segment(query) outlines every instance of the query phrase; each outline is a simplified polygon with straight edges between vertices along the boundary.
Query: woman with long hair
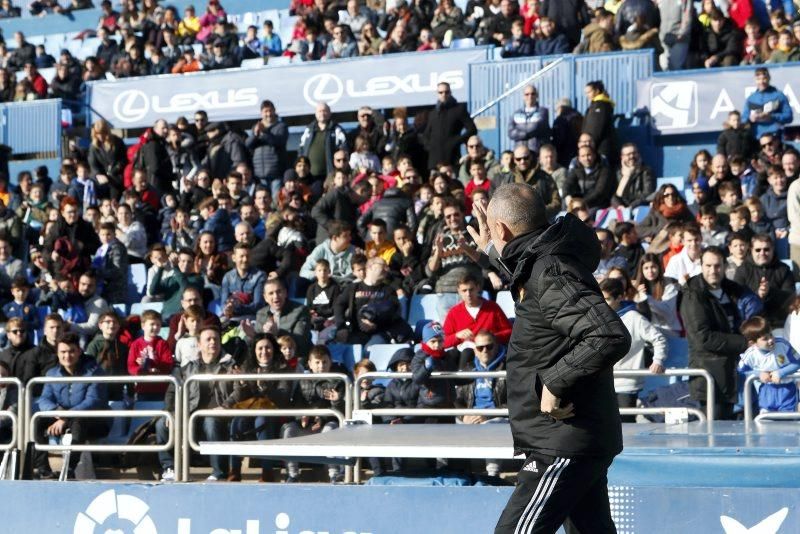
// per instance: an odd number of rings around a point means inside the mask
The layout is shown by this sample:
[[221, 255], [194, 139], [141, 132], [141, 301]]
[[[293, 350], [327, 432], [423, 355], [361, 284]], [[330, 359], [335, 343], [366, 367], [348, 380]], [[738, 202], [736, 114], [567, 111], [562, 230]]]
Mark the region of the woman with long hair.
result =
[[679, 336], [683, 329], [677, 311], [677, 298], [679, 291], [679, 287], [676, 281], [664, 276], [664, 270], [658, 255], [651, 253], [646, 253], [639, 262], [631, 286], [636, 290], [635, 303], [645, 303], [650, 311], [650, 319], [653, 324], [667, 333], [671, 333]]
[[[290, 407], [290, 401], [292, 382], [285, 380], [261, 381], [237, 381], [233, 392], [223, 404], [223, 408], [231, 408], [248, 406], [280, 409]], [[246, 374], [284, 374], [293, 372], [285, 361], [275, 337], [267, 333], [257, 333], [253, 338], [249, 353], [242, 370]], [[233, 419], [230, 433], [232, 441], [249, 440], [265, 440], [278, 438], [281, 425], [280, 419], [263, 417], [238, 417]], [[275, 482], [273, 468], [279, 465], [276, 461], [260, 460], [262, 472], [259, 482]], [[242, 456], [231, 456], [231, 468], [228, 481], [241, 481], [241, 472]]]
[[195, 269], [197, 273], [202, 275], [209, 284], [220, 285], [223, 277], [229, 266], [229, 263], [226, 255], [218, 252], [216, 239], [213, 233], [205, 231], [199, 234], [194, 250], [195, 254]]
[[124, 190], [123, 175], [124, 168], [127, 164], [127, 150], [123, 141], [111, 133], [109, 124], [104, 119], [99, 119], [91, 127], [91, 143], [88, 154], [88, 160], [91, 173], [100, 185], [108, 188], [110, 198], [118, 199]]
[[640, 236], [643, 238], [652, 240], [669, 222], [690, 222], [694, 221], [694, 217], [689, 209], [685, 200], [675, 186], [671, 184], [665, 184], [657, 191], [650, 210], [644, 220], [638, 225], [637, 230]]
[[707, 150], [703, 149], [695, 154], [690, 165], [688, 180], [690, 184], [694, 183], [697, 178], [702, 175], [706, 178], [710, 178], [712, 174], [711, 162], [712, 158], [711, 154]]

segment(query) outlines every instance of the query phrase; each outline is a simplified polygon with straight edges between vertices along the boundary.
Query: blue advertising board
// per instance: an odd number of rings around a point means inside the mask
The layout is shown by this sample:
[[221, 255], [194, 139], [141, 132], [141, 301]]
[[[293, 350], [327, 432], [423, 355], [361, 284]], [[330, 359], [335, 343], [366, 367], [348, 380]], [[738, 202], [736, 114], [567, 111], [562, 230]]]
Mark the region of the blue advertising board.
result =
[[[136, 534], [459, 534], [490, 533], [512, 490], [507, 487], [416, 487], [297, 485], [207, 484], [134, 484], [27, 482], [1, 482], [2, 532], [97, 534], [103, 533]], [[672, 532], [789, 534], [800, 532], [800, 490], [767, 488], [678, 488], [616, 486], [609, 491], [612, 512], [619, 534]]]

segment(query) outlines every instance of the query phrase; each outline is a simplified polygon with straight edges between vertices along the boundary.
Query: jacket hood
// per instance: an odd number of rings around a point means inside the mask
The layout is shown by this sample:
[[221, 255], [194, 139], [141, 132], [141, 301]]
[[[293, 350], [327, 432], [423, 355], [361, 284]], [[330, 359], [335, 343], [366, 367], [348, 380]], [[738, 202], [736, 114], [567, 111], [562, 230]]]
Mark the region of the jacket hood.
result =
[[636, 310], [636, 303], [629, 301], [622, 301], [620, 307], [617, 311], [617, 314], [621, 317], [627, 313]]
[[520, 235], [505, 245], [501, 259], [512, 274], [512, 285], [516, 286], [518, 281], [526, 279], [533, 265], [538, 259], [548, 255], [571, 256], [591, 271], [594, 272], [599, 264], [601, 253], [600, 244], [594, 231], [572, 214], [568, 213], [543, 230], [538, 230]]
[[476, 371], [494, 371], [498, 369], [505, 361], [507, 349], [503, 346], [501, 346], [495, 358], [488, 365], [484, 366], [480, 361], [477, 356], [474, 357], [473, 366]]
[[404, 348], [395, 352], [387, 365], [387, 369], [393, 370], [398, 363], [402, 362], [406, 362], [410, 363], [413, 359], [414, 355], [414, 350], [411, 348]]

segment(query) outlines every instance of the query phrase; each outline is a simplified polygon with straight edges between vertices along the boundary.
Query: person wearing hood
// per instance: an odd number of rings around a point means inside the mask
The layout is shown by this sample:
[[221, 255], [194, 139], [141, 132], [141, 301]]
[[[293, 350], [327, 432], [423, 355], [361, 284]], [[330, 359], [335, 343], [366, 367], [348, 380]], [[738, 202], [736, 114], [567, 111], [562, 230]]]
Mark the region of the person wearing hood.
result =
[[[431, 379], [432, 372], [455, 370], [456, 366], [452, 360], [457, 353], [444, 351], [444, 334], [441, 326], [438, 322], [432, 321], [424, 325], [422, 332], [422, 342], [411, 363], [412, 383], [419, 388], [417, 404], [417, 408], [446, 408], [453, 407], [454, 397], [453, 385], [450, 380], [438, 379]], [[444, 417], [425, 417], [423, 422], [452, 422], [452, 418]]]
[[592, 81], [586, 84], [584, 93], [590, 104], [585, 114], [582, 132], [591, 135], [598, 153], [606, 158], [611, 164], [615, 163], [616, 154], [615, 149], [614, 109], [615, 105], [609, 96], [602, 81]]
[[[219, 328], [212, 325], [203, 325], [200, 330], [198, 339], [199, 359], [190, 362], [185, 366], [176, 367], [172, 373], [182, 384], [190, 376], [201, 374], [227, 375], [235, 372], [235, 360], [228, 354], [223, 355]], [[188, 386], [188, 415], [199, 409], [224, 409], [226, 400], [230, 398], [234, 390], [234, 382], [216, 381], [218, 382], [191, 382]], [[229, 441], [229, 419], [206, 417], [199, 422], [197, 440], [202, 441]], [[210, 482], [227, 479], [229, 456], [211, 455], [210, 460], [213, 473], [206, 479]], [[167, 482], [175, 481], [173, 453], [169, 450], [158, 453], [162, 469], [161, 480]], [[166, 444], [169, 437], [168, 420], [160, 417], [156, 424], [157, 444]], [[175, 386], [171, 382], [165, 394], [165, 410], [174, 411], [177, 400]]]
[[168, 131], [168, 123], [163, 119], [157, 120], [134, 162], [135, 167], [144, 171], [147, 177], [147, 182], [158, 191], [159, 195], [173, 191], [173, 183], [174, 178], [172, 164], [166, 146], [166, 138]]
[[[44, 386], [38, 405], [40, 411], [69, 410], [81, 411], [86, 410], [103, 410], [108, 408], [108, 397], [106, 385], [102, 383], [49, 383]], [[93, 358], [82, 353], [80, 346], [80, 340], [77, 334], [67, 333], [59, 337], [57, 344], [58, 365], [52, 368], [46, 373], [47, 377], [59, 378], [72, 377], [94, 377], [106, 375]], [[46, 443], [49, 437], [61, 438], [67, 431], [71, 432], [73, 445], [84, 444], [108, 434], [109, 420], [94, 418], [58, 418], [42, 421], [42, 425], [35, 430], [34, 435], [37, 443]], [[74, 470], [81, 458], [82, 454], [71, 454], [69, 466], [69, 478], [74, 477]], [[40, 467], [40, 475], [49, 471], [46, 459]]]
[[[455, 407], [463, 409], [486, 409], [505, 408], [507, 404], [506, 380], [502, 378], [476, 378], [465, 384], [456, 386]], [[505, 370], [506, 349], [489, 330], [481, 330], [475, 337], [475, 354], [473, 360], [465, 363], [460, 370], [470, 372], [492, 372]], [[481, 424], [491, 421], [506, 422], [507, 418], [498, 418], [492, 419], [482, 415], [467, 415], [459, 417], [462, 424]], [[495, 459], [486, 459], [486, 470], [488, 476], [499, 476], [499, 461]]]
[[204, 222], [202, 227], [201, 232], [211, 232], [214, 236], [216, 240], [218, 248], [218, 252], [222, 253], [230, 251], [235, 243], [234, 228], [227, 210], [220, 207], [218, 200], [212, 197], [209, 197], [202, 201], [198, 207], [198, 210]]
[[423, 143], [428, 151], [428, 169], [435, 169], [442, 161], [454, 165], [458, 162], [461, 143], [465, 144], [471, 136], [477, 135], [477, 129], [464, 104], [458, 103], [452, 95], [450, 84], [442, 82], [437, 85], [438, 99], [435, 108], [430, 112], [426, 126], [422, 134]]
[[[613, 380], [613, 365], [627, 353], [631, 344], [630, 335], [618, 315], [607, 306], [592, 274], [599, 263], [600, 246], [592, 229], [571, 214], [548, 224], [544, 201], [537, 190], [525, 184], [506, 184], [497, 189], [486, 211], [475, 209], [478, 228], [469, 230], [477, 245], [508, 278], [517, 311], [506, 358], [508, 403], [514, 450], [528, 454], [517, 486], [499, 520], [495, 534], [507, 534], [524, 527], [552, 533], [569, 518], [580, 532], [615, 533], [607, 491], [607, 471], [614, 457], [622, 451], [622, 432]], [[549, 486], [550, 490], [539, 499], [541, 486]]]
[[[653, 352], [653, 362], [649, 367], [649, 371], [656, 374], [663, 374], [665, 362], [667, 358], [667, 339], [649, 320], [636, 310], [636, 303], [623, 299], [624, 288], [620, 279], [606, 279], [599, 285], [608, 306], [618, 314], [631, 336], [631, 347], [626, 355], [614, 365], [614, 369], [623, 370], [639, 370], [644, 368], [647, 344], [651, 345]], [[644, 383], [644, 378], [614, 378], [614, 385], [618, 403], [621, 408], [635, 408], [638, 394], [642, 390]], [[622, 416], [622, 422], [636, 423], [636, 416]]]
[[[393, 378], [386, 387], [383, 399], [385, 407], [397, 409], [416, 408], [418, 404], [419, 386], [410, 378]], [[414, 350], [408, 347], [400, 349], [394, 353], [387, 366], [388, 371], [399, 373], [411, 372], [411, 363], [414, 358]], [[416, 421], [415, 416], [386, 416], [385, 422], [392, 424], [412, 423]]]

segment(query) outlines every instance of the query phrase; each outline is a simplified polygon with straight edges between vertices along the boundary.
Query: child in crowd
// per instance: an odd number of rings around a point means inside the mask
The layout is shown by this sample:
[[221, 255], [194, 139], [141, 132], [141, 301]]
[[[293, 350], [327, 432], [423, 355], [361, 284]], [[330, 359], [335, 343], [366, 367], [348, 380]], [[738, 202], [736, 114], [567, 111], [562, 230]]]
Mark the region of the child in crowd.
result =
[[[174, 362], [173, 356], [166, 341], [159, 336], [162, 323], [161, 315], [153, 310], [147, 310], [141, 315], [143, 335], [132, 342], [129, 350], [127, 366], [129, 374], [137, 376], [164, 375], [170, 374], [173, 368]], [[136, 386], [137, 399], [142, 400], [163, 400], [168, 384], [152, 383], [141, 383]]]
[[299, 372], [304, 372], [307, 362], [307, 358], [300, 358], [297, 352], [297, 344], [294, 338], [289, 335], [284, 335], [277, 338], [277, 341], [281, 352], [288, 367]]
[[[322, 379], [301, 381], [295, 399], [299, 406], [310, 408], [331, 408], [344, 413], [345, 385], [341, 380]], [[338, 428], [338, 421], [332, 417], [310, 416], [305, 416], [286, 424], [281, 429], [281, 438], [288, 438], [329, 431]], [[309, 351], [308, 364], [312, 374], [318, 374], [345, 371], [337, 364], [333, 364], [330, 354], [326, 346], [316, 345]], [[295, 462], [287, 462], [287, 483], [299, 482], [299, 464]], [[338, 466], [329, 464], [328, 469], [329, 480], [333, 484], [340, 481], [340, 471]]]
[[[442, 327], [438, 322], [432, 321], [423, 326], [422, 337], [422, 342], [411, 363], [411, 369], [413, 374], [412, 381], [419, 387], [418, 408], [443, 408], [452, 407], [453, 398], [452, 387], [449, 380], [431, 379], [432, 372], [452, 370], [453, 366], [449, 364], [447, 355], [444, 350], [444, 335]], [[435, 418], [426, 418], [426, 422], [440, 422]], [[452, 421], [452, 417], [445, 420]]]
[[353, 280], [354, 283], [363, 281], [366, 272], [367, 256], [361, 253], [357, 253], [352, 256], [351, 262], [351, 268]]
[[[636, 305], [632, 302], [623, 300], [624, 289], [621, 280], [608, 278], [599, 285], [608, 306], [618, 314], [631, 336], [631, 347], [625, 356], [614, 365], [614, 370], [634, 370], [644, 368], [646, 348], [649, 344], [653, 351], [653, 362], [649, 368], [651, 372], [659, 374], [664, 372], [664, 364], [667, 358], [667, 342], [665, 337], [655, 326], [636, 310]], [[637, 378], [614, 378], [614, 384], [618, 403], [621, 408], [631, 408], [636, 406], [638, 395], [643, 386], [643, 379]], [[635, 416], [622, 416], [623, 422], [635, 422]]]
[[381, 219], [374, 219], [369, 223], [368, 230], [368, 239], [366, 243], [366, 254], [368, 258], [375, 257], [381, 257], [388, 264], [392, 257], [396, 251], [395, 245], [391, 240], [387, 239], [387, 225], [385, 221]]
[[[385, 387], [375, 383], [371, 379], [366, 379], [361, 382], [360, 397], [360, 405], [362, 409], [369, 410], [383, 408], [384, 404]], [[375, 364], [368, 359], [363, 359], [356, 363], [353, 370], [354, 378], [356, 379], [363, 374], [377, 371]], [[373, 472], [372, 476], [380, 476], [385, 472], [380, 458], [370, 457], [368, 461]]]
[[153, 285], [152, 283], [156, 273], [159, 269], [159, 265], [165, 265], [161, 278], [162, 282], [172, 276], [172, 267], [165, 246], [161, 243], [156, 243], [151, 246], [147, 255], [146, 259], [151, 265], [147, 271], [146, 292], [143, 302], [159, 302], [163, 301], [163, 295], [157, 294], [152, 292]]
[[792, 412], [797, 410], [798, 396], [796, 380], [787, 377], [800, 369], [797, 353], [785, 338], [774, 338], [768, 321], [762, 317], [756, 316], [743, 322], [740, 329], [748, 344], [748, 348], [740, 357], [739, 372], [745, 375], [757, 375], [758, 404], [761, 412]]
[[18, 275], [12, 282], [11, 287], [12, 301], [5, 304], [2, 308], [2, 312], [6, 319], [17, 317], [23, 319], [31, 331], [38, 330], [41, 326], [36, 307], [29, 299], [30, 289], [30, 285], [24, 277]]
[[735, 183], [731, 181], [727, 181], [720, 184], [718, 188], [718, 192], [721, 202], [716, 209], [717, 213], [721, 216], [720, 221], [724, 223], [727, 219], [727, 217], [735, 207], [741, 203], [740, 196], [741, 192]]
[[316, 281], [309, 286], [306, 295], [306, 305], [309, 309], [311, 315], [312, 329], [319, 332], [334, 324], [333, 317], [333, 304], [339, 296], [341, 292], [340, 286], [332, 281], [330, 263], [325, 259], [321, 259], [316, 262], [314, 272]]
[[176, 340], [174, 359], [181, 367], [185, 367], [189, 362], [199, 359], [197, 338], [202, 321], [204, 317], [204, 312], [202, 307], [198, 305], [192, 305], [183, 313], [178, 325], [178, 329], [176, 334], [177, 342]]
[[725, 274], [728, 279], [733, 280], [735, 275], [736, 269], [744, 263], [749, 256], [750, 241], [741, 232], [734, 232], [728, 235], [727, 244], [729, 254]]
[[698, 217], [700, 224], [702, 239], [702, 243], [704, 247], [713, 246], [724, 247], [729, 231], [718, 224], [718, 215], [714, 207], [710, 205], [704, 205], [700, 207]]
[[744, 204], [750, 212], [750, 227], [755, 234], [767, 234], [773, 237], [775, 231], [771, 222], [766, 218], [763, 206], [758, 198], [754, 197], [751, 197], [745, 200]]
[[[95, 358], [97, 362], [107, 375], [116, 376], [124, 376], [128, 375], [127, 365], [129, 349], [128, 345], [121, 340], [121, 320], [115, 312], [109, 311], [100, 315], [98, 323], [99, 331], [85, 349], [86, 354]], [[131, 390], [131, 384], [108, 384], [109, 400], [122, 400], [133, 397], [126, 393]]]
[[787, 210], [787, 187], [788, 183], [787, 178], [782, 167], [778, 165], [771, 165], [767, 171], [769, 187], [768, 191], [759, 198], [764, 210], [765, 219], [773, 225], [778, 239], [786, 237], [789, 224]]
[[434, 191], [432, 186], [428, 184], [424, 184], [418, 189], [414, 205], [415, 212], [417, 216], [427, 207], [433, 197]]
[[751, 213], [747, 206], [741, 205], [730, 212], [729, 219], [729, 227], [732, 233], [739, 233], [749, 241], [750, 241], [755, 233], [750, 225], [751, 217]]

